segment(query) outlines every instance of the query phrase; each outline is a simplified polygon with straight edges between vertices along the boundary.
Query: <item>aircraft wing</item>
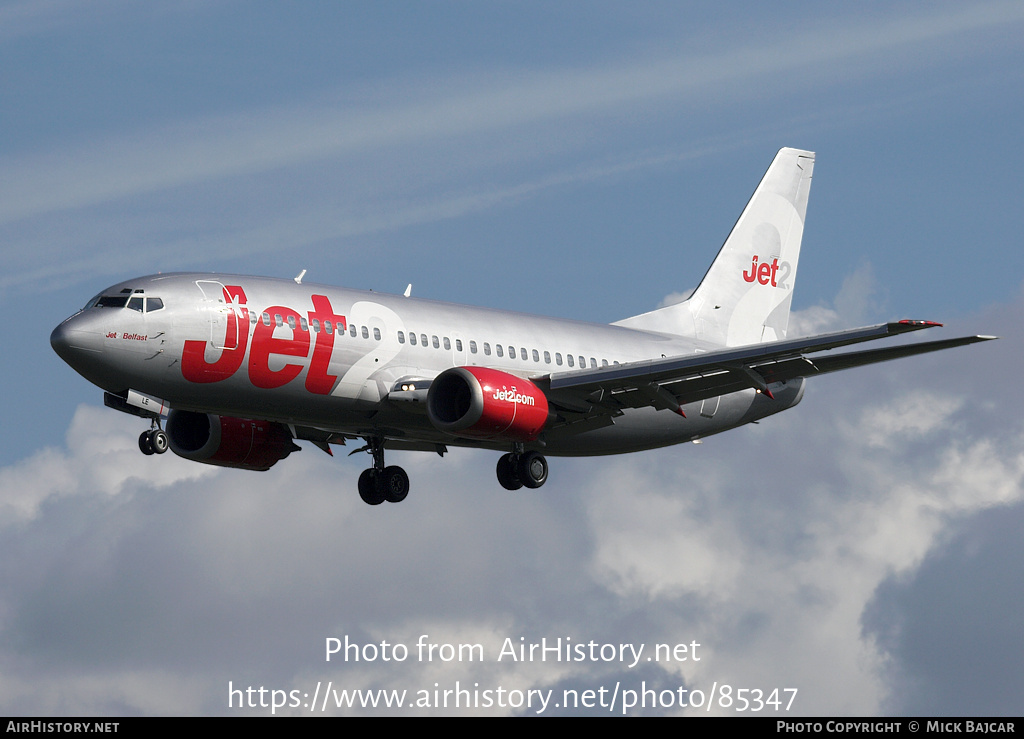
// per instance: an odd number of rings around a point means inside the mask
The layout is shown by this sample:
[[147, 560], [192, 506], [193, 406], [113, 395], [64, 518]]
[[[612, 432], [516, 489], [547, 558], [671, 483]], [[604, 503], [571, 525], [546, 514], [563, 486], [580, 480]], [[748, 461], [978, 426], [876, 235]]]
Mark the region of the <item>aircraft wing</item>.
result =
[[841, 347], [942, 325], [927, 321], [900, 321], [820, 335], [737, 347], [689, 355], [668, 357], [599, 368], [552, 373], [529, 378], [545, 390], [550, 402], [566, 412], [589, 415], [605, 413], [615, 415], [623, 408], [651, 406], [682, 413], [680, 406], [703, 399], [752, 388], [771, 395], [770, 384], [994, 339], [990, 336], [971, 336], [832, 355], [808, 356]]

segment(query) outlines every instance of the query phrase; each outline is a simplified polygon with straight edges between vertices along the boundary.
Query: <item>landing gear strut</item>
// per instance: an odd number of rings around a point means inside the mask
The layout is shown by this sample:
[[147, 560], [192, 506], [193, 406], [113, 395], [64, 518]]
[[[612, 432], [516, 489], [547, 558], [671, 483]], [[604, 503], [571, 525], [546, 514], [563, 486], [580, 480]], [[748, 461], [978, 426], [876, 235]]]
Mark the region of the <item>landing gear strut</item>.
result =
[[165, 453], [169, 447], [169, 443], [167, 435], [160, 427], [158, 419], [154, 419], [152, 427], [149, 431], [144, 432], [140, 435], [138, 443], [141, 452], [146, 455], [161, 454]]
[[548, 475], [548, 465], [544, 456], [537, 451], [528, 451], [524, 452], [520, 450], [501, 456], [498, 461], [496, 470], [498, 481], [505, 489], [516, 490], [524, 486], [531, 488], [539, 488], [546, 482]]
[[408, 495], [410, 485], [408, 476], [404, 469], [398, 466], [384, 466], [384, 440], [377, 437], [367, 438], [367, 450], [373, 455], [373, 467], [365, 470], [361, 473], [358, 483], [359, 495], [364, 502], [370, 505], [379, 505], [385, 501], [396, 503], [403, 501]]

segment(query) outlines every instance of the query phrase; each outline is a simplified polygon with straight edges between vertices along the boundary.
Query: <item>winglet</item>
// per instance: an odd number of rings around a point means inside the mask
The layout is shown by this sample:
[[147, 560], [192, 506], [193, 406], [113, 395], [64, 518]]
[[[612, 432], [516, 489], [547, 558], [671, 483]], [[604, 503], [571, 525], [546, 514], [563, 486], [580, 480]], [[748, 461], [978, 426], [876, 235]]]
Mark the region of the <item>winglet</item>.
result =
[[934, 321], [910, 319], [904, 319], [887, 323], [886, 325], [889, 335], [896, 335], [926, 329], [945, 326], [944, 324]]
[[897, 322], [900, 324], [919, 326], [927, 328], [934, 327], [943, 327], [942, 323], [932, 321], [904, 319]]

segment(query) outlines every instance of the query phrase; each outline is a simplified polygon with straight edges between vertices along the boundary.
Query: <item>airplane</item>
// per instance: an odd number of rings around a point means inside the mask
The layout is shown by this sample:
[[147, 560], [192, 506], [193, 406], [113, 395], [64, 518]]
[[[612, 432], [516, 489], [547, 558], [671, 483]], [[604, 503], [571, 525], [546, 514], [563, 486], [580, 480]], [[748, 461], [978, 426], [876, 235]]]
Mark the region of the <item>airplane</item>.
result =
[[784, 147], [778, 153], [698, 286], [685, 301], [605, 325], [464, 306], [397, 295], [303, 283], [304, 272], [294, 279], [194, 273], [157, 274], [124, 281], [105, 289], [52, 331], [51, 346], [77, 372], [104, 391], [104, 405], [150, 420], [138, 443], [145, 455], [172, 452], [199, 463], [266, 471], [307, 441], [332, 455], [331, 446], [361, 440], [373, 463], [359, 476], [358, 495], [369, 505], [405, 500], [410, 478], [401, 467], [385, 465], [385, 449], [445, 453], [450, 445], [499, 451], [496, 476], [504, 489], [539, 488], [548, 480], [547, 456], [586, 456], [625, 453], [694, 441], [759, 420], [799, 404], [807, 377], [997, 338], [979, 335], [834, 354], [836, 348], [941, 326], [933, 321], [905, 320], [806, 337], [789, 337], [787, 332], [815, 153]]

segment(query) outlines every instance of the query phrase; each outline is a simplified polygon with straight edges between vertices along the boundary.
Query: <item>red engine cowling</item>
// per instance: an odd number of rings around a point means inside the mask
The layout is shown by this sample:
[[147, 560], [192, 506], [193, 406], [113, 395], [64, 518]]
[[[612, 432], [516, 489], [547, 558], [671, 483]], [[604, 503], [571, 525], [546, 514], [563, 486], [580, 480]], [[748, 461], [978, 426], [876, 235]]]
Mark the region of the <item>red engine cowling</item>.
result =
[[194, 461], [221, 466], [261, 471], [265, 471], [297, 449], [288, 431], [279, 424], [267, 421], [235, 418], [194, 412], [173, 410], [169, 413], [166, 427], [170, 448], [175, 454]]
[[522, 441], [534, 441], [549, 418], [548, 402], [543, 392], [530, 381], [498, 370], [474, 366], [452, 368], [441, 373], [432, 381], [427, 398], [428, 416], [435, 427], [444, 432], [470, 438]]

